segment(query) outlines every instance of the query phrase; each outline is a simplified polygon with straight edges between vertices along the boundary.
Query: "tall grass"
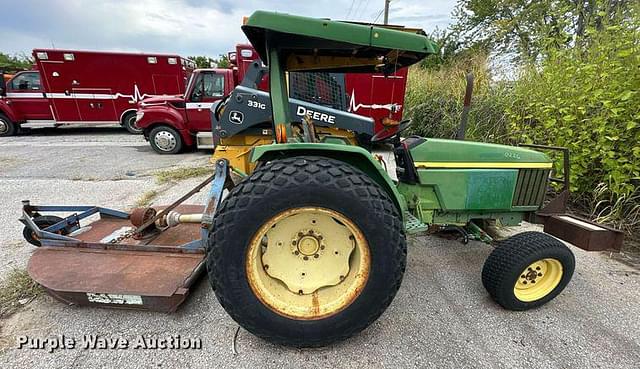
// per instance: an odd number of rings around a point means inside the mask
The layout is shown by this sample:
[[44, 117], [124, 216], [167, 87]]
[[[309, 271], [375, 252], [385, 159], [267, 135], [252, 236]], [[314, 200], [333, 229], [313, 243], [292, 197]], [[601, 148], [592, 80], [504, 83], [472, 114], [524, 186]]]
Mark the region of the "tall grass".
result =
[[509, 142], [508, 120], [505, 112], [509, 104], [509, 85], [502, 83], [492, 82], [492, 77], [488, 67], [487, 54], [483, 52], [474, 52], [445, 64], [436, 69], [425, 69], [419, 66], [412, 67], [409, 74], [407, 92], [405, 102], [407, 107], [406, 115], [414, 121], [409, 133], [427, 137], [446, 138], [454, 138], [460, 124], [463, 108], [463, 102], [466, 83], [466, 74], [470, 72], [474, 74], [474, 88], [471, 109], [468, 120], [466, 134], [468, 140], [488, 142]]

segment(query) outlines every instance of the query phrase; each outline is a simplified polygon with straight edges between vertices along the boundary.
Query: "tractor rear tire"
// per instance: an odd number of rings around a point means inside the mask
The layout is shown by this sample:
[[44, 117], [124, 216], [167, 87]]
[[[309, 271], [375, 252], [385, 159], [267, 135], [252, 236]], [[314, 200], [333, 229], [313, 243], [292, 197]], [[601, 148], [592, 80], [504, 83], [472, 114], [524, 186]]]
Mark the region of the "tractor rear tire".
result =
[[[44, 229], [57, 223], [64, 219], [56, 216], [38, 216], [33, 219], [34, 223], [41, 229], [45, 230]], [[27, 242], [35, 246], [41, 246], [41, 242], [32, 230], [25, 226], [23, 230], [23, 236]], [[57, 233], [64, 235], [68, 234], [68, 230], [64, 229]]]
[[482, 272], [482, 283], [493, 299], [500, 305], [506, 309], [520, 311], [536, 308], [548, 302], [560, 294], [571, 280], [575, 267], [575, 258], [570, 249], [562, 242], [546, 234], [539, 232], [524, 232], [511, 237], [499, 243], [486, 260]]
[[0, 137], [12, 136], [18, 133], [18, 128], [15, 123], [10, 120], [7, 116], [1, 113], [0, 114]]
[[[406, 263], [406, 243], [403, 224], [398, 209], [384, 190], [363, 172], [341, 161], [322, 157], [307, 156], [281, 159], [268, 162], [260, 167], [233, 189], [217, 211], [207, 250], [207, 268], [210, 282], [220, 303], [232, 318], [248, 331], [272, 343], [298, 347], [317, 347], [348, 338], [366, 328], [382, 314], [392, 301], [402, 281]], [[265, 263], [268, 252], [282, 253], [282, 260], [293, 260], [293, 263], [281, 263], [281, 271], [292, 274], [304, 282], [305, 270], [310, 281], [314, 275], [323, 280], [332, 275], [332, 270], [337, 264], [339, 247], [354, 244], [352, 253], [341, 253], [348, 267], [335, 284], [325, 283], [315, 290], [304, 291], [293, 289], [282, 279], [271, 278], [269, 273], [275, 273], [276, 266]], [[302, 244], [310, 239], [309, 234], [320, 238], [312, 255], [303, 251]], [[330, 262], [329, 267], [316, 274], [308, 273], [307, 264]], [[346, 242], [333, 242], [332, 237], [346, 229], [354, 230]], [[291, 309], [273, 299], [275, 288], [291, 305]], [[334, 310], [326, 309], [325, 296], [341, 301]], [[311, 216], [304, 221], [289, 227], [295, 216]], [[299, 305], [311, 314], [297, 316], [293, 309]], [[274, 289], [261, 294], [258, 285], [263, 282]], [[285, 235], [282, 242], [269, 232], [278, 231]], [[325, 240], [320, 236], [321, 226], [337, 232], [324, 232]], [[358, 287], [348, 290], [354, 281], [359, 281]], [[323, 218], [323, 214], [332, 214], [333, 218]], [[264, 278], [256, 283], [256, 278]], [[343, 291], [355, 291], [348, 294]]]

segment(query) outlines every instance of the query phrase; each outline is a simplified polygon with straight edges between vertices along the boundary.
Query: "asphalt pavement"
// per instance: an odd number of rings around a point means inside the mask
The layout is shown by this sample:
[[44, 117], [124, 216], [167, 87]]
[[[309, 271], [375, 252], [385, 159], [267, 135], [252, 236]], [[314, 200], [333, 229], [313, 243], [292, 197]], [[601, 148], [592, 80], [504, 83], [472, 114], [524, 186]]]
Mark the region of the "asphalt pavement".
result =
[[[552, 302], [536, 310], [525, 312], [505, 311], [491, 301], [480, 281], [481, 266], [491, 250], [490, 246], [472, 240], [467, 246], [457, 241], [433, 236], [410, 237], [407, 271], [399, 293], [385, 314], [364, 332], [346, 341], [325, 348], [301, 350], [272, 345], [240, 329], [232, 349], [237, 326], [219, 305], [205, 277], [199, 282], [186, 303], [174, 314], [66, 306], [45, 295], [27, 304], [17, 313], [0, 321], [0, 368], [214, 368], [218, 367], [393, 368], [423, 367], [450, 368], [640, 368], [640, 272], [613, 259], [606, 253], [588, 253], [576, 248], [576, 273], [566, 290]], [[0, 278], [4, 278], [12, 268], [24, 268], [34, 247], [22, 240], [19, 216], [21, 199], [30, 199], [37, 204], [91, 204], [123, 209], [130, 208], [145, 191], [160, 190], [154, 204], [166, 203], [177, 198], [201, 180], [197, 177], [169, 186], [156, 184], [153, 172], [175, 167], [205, 165], [211, 152], [194, 152], [173, 156], [156, 155], [142, 137], [130, 135], [116, 127], [36, 131], [31, 135], [0, 139]], [[72, 338], [80, 342], [87, 336], [134, 341], [141, 335], [147, 338], [181, 337], [201, 342], [202, 349], [55, 349], [51, 353], [44, 349], [16, 348], [18, 339]], [[190, 202], [200, 204], [204, 195], [197, 195]]]

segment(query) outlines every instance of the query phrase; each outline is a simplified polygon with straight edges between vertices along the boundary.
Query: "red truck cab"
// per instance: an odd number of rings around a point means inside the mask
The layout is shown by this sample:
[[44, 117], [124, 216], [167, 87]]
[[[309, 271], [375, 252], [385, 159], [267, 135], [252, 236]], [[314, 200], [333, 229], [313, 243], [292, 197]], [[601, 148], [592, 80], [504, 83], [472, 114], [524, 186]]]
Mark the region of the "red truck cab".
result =
[[[148, 98], [139, 103], [136, 119], [136, 126], [143, 130], [145, 136], [150, 142], [153, 149], [160, 153], [172, 154], [180, 152], [185, 147], [193, 146], [198, 137], [198, 133], [211, 131], [210, 109], [214, 102], [229, 94], [235, 86], [234, 75], [234, 69], [198, 69], [193, 72], [184, 95], [171, 97], [162, 97]], [[200, 142], [198, 147], [213, 148], [212, 138], [210, 147]], [[200, 135], [202, 139], [207, 139], [211, 134]]]

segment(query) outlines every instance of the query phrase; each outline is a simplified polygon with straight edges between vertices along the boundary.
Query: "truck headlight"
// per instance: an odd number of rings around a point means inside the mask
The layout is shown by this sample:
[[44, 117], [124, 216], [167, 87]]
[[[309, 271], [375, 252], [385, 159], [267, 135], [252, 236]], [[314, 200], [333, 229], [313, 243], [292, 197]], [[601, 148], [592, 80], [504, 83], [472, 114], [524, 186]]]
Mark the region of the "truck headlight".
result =
[[137, 111], [136, 114], [136, 122], [140, 121], [143, 117], [144, 116], [144, 112], [142, 111]]

